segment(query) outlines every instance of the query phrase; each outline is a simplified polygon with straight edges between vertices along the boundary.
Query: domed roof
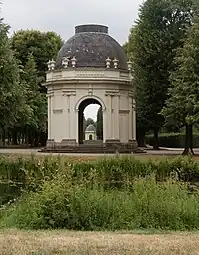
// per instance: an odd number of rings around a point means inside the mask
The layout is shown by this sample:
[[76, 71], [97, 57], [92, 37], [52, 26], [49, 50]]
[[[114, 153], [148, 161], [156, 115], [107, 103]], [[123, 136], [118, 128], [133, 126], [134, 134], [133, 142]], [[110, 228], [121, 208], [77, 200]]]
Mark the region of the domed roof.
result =
[[85, 132], [96, 132], [96, 129], [94, 125], [90, 124], [86, 129]]
[[75, 56], [77, 60], [76, 67], [85, 67], [106, 68], [106, 62], [105, 62], [108, 57], [112, 59], [116, 58], [119, 62], [118, 63], [118, 68], [121, 69], [127, 70], [127, 58], [124, 50], [118, 42], [110, 36], [108, 34], [108, 27], [100, 25], [79, 25], [81, 26], [76, 26], [75, 31], [75, 35], [68, 40], [63, 46], [59, 52], [57, 57], [55, 69], [62, 69], [62, 58], [66, 57], [70, 59]]

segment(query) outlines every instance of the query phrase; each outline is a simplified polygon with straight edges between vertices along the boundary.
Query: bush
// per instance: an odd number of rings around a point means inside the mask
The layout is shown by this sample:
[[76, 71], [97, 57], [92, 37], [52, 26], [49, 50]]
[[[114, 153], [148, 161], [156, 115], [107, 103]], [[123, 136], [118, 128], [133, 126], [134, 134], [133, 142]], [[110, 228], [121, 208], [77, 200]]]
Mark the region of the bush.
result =
[[89, 188], [82, 185], [74, 185], [61, 176], [55, 180], [46, 182], [41, 190], [35, 193], [32, 192], [16, 204], [9, 208], [3, 215], [0, 222], [0, 227], [12, 227], [32, 229], [64, 228], [68, 229], [77, 230], [131, 230], [143, 228], [156, 228], [172, 230], [199, 229], [199, 199], [198, 195], [189, 195], [187, 185], [183, 183], [171, 180], [161, 183], [157, 183], [154, 176], [143, 178], [139, 178], [134, 180], [133, 190], [125, 189], [127, 190], [107, 190], [94, 186]]
[[[177, 148], [184, 148], [185, 146], [185, 134], [183, 133], [160, 133], [159, 136], [159, 145], [160, 147]], [[194, 133], [193, 136], [193, 147], [195, 148], [199, 148], [199, 133]], [[153, 135], [150, 135], [146, 136], [146, 143], [152, 146], [153, 144]]]

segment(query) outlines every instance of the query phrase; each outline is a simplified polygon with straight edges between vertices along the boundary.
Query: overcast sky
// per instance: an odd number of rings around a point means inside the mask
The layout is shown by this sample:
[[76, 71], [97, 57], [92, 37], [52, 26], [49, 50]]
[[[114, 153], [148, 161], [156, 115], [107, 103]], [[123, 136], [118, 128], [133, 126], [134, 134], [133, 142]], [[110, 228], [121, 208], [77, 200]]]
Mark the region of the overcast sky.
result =
[[[21, 29], [38, 29], [44, 31], [54, 31], [61, 35], [64, 40], [66, 40], [74, 34], [74, 27], [79, 24], [94, 23], [106, 25], [109, 27], [109, 34], [122, 44], [127, 40], [130, 29], [137, 17], [139, 5], [144, 1], [142, 0], [0, 0], [2, 3], [0, 17], [3, 16], [5, 22], [11, 26], [11, 32]], [[94, 117], [95, 113], [94, 107], [92, 111], [88, 109], [85, 113], [86, 117]]]

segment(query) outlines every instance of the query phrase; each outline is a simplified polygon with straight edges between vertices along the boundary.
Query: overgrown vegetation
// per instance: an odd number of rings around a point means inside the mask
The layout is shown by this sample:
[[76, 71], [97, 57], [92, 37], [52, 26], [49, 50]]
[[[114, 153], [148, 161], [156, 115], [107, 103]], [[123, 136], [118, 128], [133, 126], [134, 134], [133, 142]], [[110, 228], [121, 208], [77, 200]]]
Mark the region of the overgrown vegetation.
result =
[[[0, 174], [2, 183], [9, 179], [7, 183], [9, 189], [13, 185], [18, 188], [15, 192], [15, 202], [13, 202], [12, 193], [12, 189], [8, 202], [8, 197], [4, 197], [4, 205], [1, 206], [1, 216], [0, 223], [1, 227], [14, 227], [32, 229], [63, 228], [78, 230], [112, 230], [125, 229], [129, 230], [141, 228], [154, 228], [180, 230], [189, 229], [199, 229], [199, 199], [197, 185], [199, 178], [199, 163], [188, 158], [173, 158], [153, 161], [149, 160], [141, 161], [132, 157], [105, 158], [101, 160], [90, 162], [75, 162], [59, 157], [33, 158], [9, 160], [5, 158], [0, 158]], [[1, 193], [2, 197], [6, 194]]]

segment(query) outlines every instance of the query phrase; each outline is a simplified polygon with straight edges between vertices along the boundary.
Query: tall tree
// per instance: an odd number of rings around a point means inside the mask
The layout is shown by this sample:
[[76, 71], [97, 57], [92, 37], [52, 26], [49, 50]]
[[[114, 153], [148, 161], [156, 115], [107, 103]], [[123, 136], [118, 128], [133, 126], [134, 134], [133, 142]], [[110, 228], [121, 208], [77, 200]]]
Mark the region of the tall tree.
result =
[[39, 89], [40, 85], [41, 77], [38, 77], [38, 72], [36, 68], [36, 66], [33, 55], [31, 53], [28, 57], [23, 73], [21, 76], [22, 80], [24, 83], [27, 90], [27, 103], [32, 111], [32, 113], [29, 119], [24, 124], [24, 126], [26, 134], [26, 141], [28, 138], [28, 142], [35, 145], [35, 146], [41, 142], [41, 133], [43, 136], [46, 131], [47, 113], [47, 106], [46, 95], [45, 93], [41, 93]]
[[128, 55], [128, 41], [124, 43], [126, 44], [123, 45], [124, 52], [125, 50], [126, 55]]
[[91, 118], [87, 118], [86, 121], [86, 127], [88, 127], [90, 125], [94, 125], [95, 126], [96, 125], [95, 121]]
[[11, 40], [13, 49], [16, 53], [16, 57], [20, 60], [22, 65], [25, 66], [26, 63], [30, 54], [32, 54], [34, 57], [37, 69], [39, 71], [39, 75], [45, 78], [45, 72], [47, 69], [47, 63], [50, 59], [55, 58], [56, 58], [58, 52], [63, 44], [63, 41], [61, 37], [54, 32], [42, 32], [35, 30], [21, 30], [16, 32], [13, 36]]
[[185, 148], [183, 154], [193, 154], [193, 136], [192, 131], [194, 123], [195, 125], [199, 120], [199, 60], [199, 22], [196, 22], [190, 30], [184, 44], [183, 48], [178, 49], [176, 58], [175, 63], [177, 68], [172, 72], [170, 77], [171, 83], [168, 93], [170, 98], [166, 102], [166, 106], [161, 113], [165, 116], [167, 122], [175, 121], [182, 125], [186, 127]]
[[20, 71], [17, 60], [15, 58], [13, 52], [11, 48], [10, 41], [8, 37], [9, 26], [3, 23], [3, 19], [0, 19], [0, 127], [2, 132], [3, 140], [4, 144], [5, 141], [6, 132], [16, 124], [20, 118], [22, 113], [25, 116], [28, 112], [28, 108], [25, 101], [26, 95], [26, 91], [24, 86], [20, 82]]
[[21, 76], [22, 82], [28, 90], [27, 96], [28, 100], [27, 102], [29, 106], [32, 111], [32, 115], [27, 119], [21, 119], [21, 128], [19, 127], [15, 130], [14, 134], [19, 129], [23, 130], [26, 134], [26, 142], [30, 143], [35, 145], [40, 143], [45, 144], [47, 135], [46, 133], [47, 111], [47, 103], [45, 94], [46, 90], [45, 87], [40, 86], [45, 79], [45, 73], [47, 69], [47, 63], [50, 59], [55, 58], [58, 52], [63, 44], [63, 41], [60, 36], [53, 32], [43, 32], [32, 30], [21, 30], [17, 32], [11, 37], [12, 48], [15, 52], [15, 57], [19, 60], [21, 65], [25, 67], [24, 72]]
[[154, 149], [158, 149], [158, 133], [164, 123], [164, 118], [159, 114], [163, 107], [167, 98], [167, 93], [169, 82], [169, 77], [170, 71], [174, 68], [173, 61], [175, 54], [175, 49], [182, 46], [182, 40], [185, 36], [188, 27], [191, 26], [193, 14], [193, 0], [147, 0], [141, 7], [139, 11], [139, 18], [135, 25], [132, 29], [129, 38], [128, 50], [133, 62], [134, 76], [134, 84], [136, 88], [137, 118], [139, 127], [138, 130], [141, 131], [141, 135], [144, 136], [146, 131], [151, 130], [154, 134]]

